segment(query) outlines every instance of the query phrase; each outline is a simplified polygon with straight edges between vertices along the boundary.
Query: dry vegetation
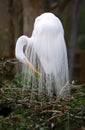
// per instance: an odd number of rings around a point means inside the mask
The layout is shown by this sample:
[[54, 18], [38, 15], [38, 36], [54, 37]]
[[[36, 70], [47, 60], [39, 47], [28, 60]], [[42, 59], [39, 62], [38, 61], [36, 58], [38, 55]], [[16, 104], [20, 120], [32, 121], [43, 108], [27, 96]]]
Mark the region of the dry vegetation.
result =
[[43, 93], [39, 95], [37, 91], [35, 90], [22, 89], [22, 83], [20, 75], [16, 75], [13, 80], [10, 81], [12, 82], [7, 82], [6, 77], [8, 72], [11, 74], [11, 72], [9, 71], [7, 71], [6, 66], [4, 66], [2, 67], [1, 65], [6, 62], [6, 59], [3, 63], [3, 60], [1, 60], [0, 69], [0, 73], [4, 76], [0, 77], [0, 121], [0, 129], [3, 130], [57, 130], [55, 129], [62, 130], [71, 130], [75, 129], [76, 130], [80, 128], [81, 130], [84, 129], [85, 123], [85, 85], [81, 86], [80, 85], [74, 86], [70, 85], [71, 90], [70, 99], [68, 100], [62, 99], [58, 100], [55, 96], [51, 98], [50, 98]]

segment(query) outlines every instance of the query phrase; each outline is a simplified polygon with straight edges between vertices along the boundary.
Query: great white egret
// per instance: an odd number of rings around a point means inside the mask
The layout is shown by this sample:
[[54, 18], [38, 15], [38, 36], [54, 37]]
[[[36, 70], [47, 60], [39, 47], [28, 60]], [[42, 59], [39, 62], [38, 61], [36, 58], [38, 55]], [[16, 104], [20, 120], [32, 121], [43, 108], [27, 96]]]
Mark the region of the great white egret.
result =
[[[44, 90], [44, 86], [46, 91], [49, 95], [52, 95], [54, 92], [58, 97], [61, 90], [69, 80], [68, 64], [66, 47], [64, 37], [64, 31], [61, 22], [58, 17], [57, 18], [54, 14], [47, 12], [49, 13], [44, 13], [39, 16], [35, 19], [34, 28], [32, 34], [32, 35], [29, 39], [28, 37], [23, 35], [18, 39], [16, 44], [15, 51], [16, 58], [25, 64], [24, 67], [24, 73], [26, 81], [30, 78], [30, 82], [32, 77], [28, 74], [28, 68], [26, 65], [29, 65], [33, 70], [35, 72], [38, 74], [40, 74], [40, 77], [38, 83], [38, 87], [40, 92], [42, 92]], [[24, 48], [26, 48], [24, 52], [23, 50], [24, 46], [27, 46]], [[35, 76], [35, 74], [34, 73], [33, 80]], [[37, 70], [36, 68], [37, 66]]]

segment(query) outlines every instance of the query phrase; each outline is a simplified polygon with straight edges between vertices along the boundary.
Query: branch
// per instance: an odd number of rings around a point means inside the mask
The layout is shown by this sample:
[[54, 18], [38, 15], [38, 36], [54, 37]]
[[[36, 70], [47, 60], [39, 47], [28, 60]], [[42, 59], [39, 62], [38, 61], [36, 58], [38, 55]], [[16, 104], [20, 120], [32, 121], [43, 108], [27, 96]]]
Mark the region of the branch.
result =
[[76, 85], [72, 85], [71, 83], [71, 89], [74, 90], [76, 89], [85, 88], [85, 84]]
[[84, 117], [79, 116], [75, 116], [72, 114], [70, 114], [70, 116], [75, 118], [78, 119], [84, 119], [85, 121], [85, 117], [83, 116]]
[[41, 112], [41, 114], [49, 112], [50, 113], [54, 113], [62, 115], [63, 113], [61, 111], [53, 110], [45, 110]]

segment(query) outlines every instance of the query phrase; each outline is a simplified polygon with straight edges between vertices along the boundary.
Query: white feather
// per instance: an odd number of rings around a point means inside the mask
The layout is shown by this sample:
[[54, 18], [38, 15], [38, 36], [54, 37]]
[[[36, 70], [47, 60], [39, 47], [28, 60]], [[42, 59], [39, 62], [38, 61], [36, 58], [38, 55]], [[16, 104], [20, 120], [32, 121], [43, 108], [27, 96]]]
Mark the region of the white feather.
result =
[[[60, 21], [54, 14], [50, 13], [45, 13], [39, 16], [35, 19], [34, 28], [31, 38], [30, 37], [31, 44], [27, 46], [25, 53], [25, 54], [28, 59], [35, 67], [37, 66], [40, 72], [40, 77], [38, 85], [39, 91], [42, 92], [45, 85], [46, 92], [50, 95], [52, 95], [54, 93], [58, 96], [60, 91], [65, 84], [69, 81], [68, 66], [67, 54], [65, 42], [64, 37], [64, 32], [63, 27]], [[29, 69], [25, 66], [24, 65], [25, 80], [26, 82], [29, 77], [31, 81], [31, 78], [33, 77], [34, 80], [35, 78], [35, 74], [34, 76], [30, 77], [27, 70]]]

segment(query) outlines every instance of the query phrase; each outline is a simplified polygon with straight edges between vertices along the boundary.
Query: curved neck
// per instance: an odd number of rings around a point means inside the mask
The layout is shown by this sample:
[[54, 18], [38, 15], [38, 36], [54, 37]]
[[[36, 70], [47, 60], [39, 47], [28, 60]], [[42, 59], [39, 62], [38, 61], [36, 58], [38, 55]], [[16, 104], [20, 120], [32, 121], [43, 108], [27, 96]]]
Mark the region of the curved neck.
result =
[[27, 38], [29, 37], [22, 35], [24, 36], [22, 36], [17, 40], [15, 50], [15, 55], [17, 59], [23, 63], [24, 63], [23, 58], [27, 58], [26, 57], [23, 51], [24, 46], [30, 44], [31, 42], [30, 43], [30, 38]]
[[17, 59], [21, 62], [25, 64], [32, 69], [35, 73], [39, 74], [39, 73], [36, 69], [28, 60], [23, 51], [24, 46], [26, 45], [30, 45], [31, 43], [31, 38], [27, 38], [29, 37], [23, 35], [23, 36], [20, 37], [17, 41], [15, 49], [15, 55]]

